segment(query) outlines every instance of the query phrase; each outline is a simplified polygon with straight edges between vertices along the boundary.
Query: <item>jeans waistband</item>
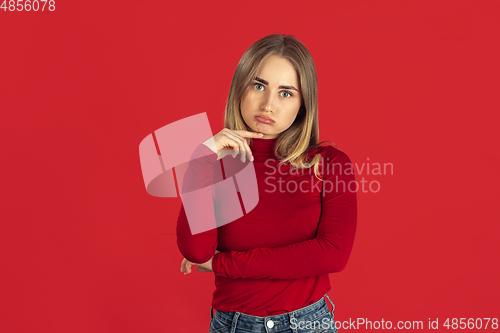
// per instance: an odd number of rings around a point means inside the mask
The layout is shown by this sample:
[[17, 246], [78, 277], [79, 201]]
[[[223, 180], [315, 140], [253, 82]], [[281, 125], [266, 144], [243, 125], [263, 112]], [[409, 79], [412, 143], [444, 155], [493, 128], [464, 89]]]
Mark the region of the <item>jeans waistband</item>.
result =
[[[321, 299], [314, 303], [299, 309], [284, 314], [262, 317], [245, 314], [237, 311], [224, 312], [216, 310], [215, 316], [222, 321], [228, 323], [228, 324], [237, 321], [239, 325], [247, 325], [251, 326], [255, 325], [264, 324], [271, 320], [275, 324], [289, 325], [291, 320], [294, 318], [298, 321], [303, 320], [308, 320], [312, 321], [328, 312], [331, 312], [333, 319], [333, 313], [335, 306], [327, 294], [325, 294]], [[324, 297], [327, 297], [332, 306], [332, 310], [330, 311], [325, 300]], [[211, 309], [211, 316], [213, 319], [213, 306]]]

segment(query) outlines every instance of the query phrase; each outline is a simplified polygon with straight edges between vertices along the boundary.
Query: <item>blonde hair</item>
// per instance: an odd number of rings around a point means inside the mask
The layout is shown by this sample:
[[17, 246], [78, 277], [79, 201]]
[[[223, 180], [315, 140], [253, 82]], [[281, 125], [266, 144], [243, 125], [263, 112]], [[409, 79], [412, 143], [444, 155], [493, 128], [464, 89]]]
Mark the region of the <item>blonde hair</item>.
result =
[[[322, 180], [318, 177], [321, 154], [316, 154], [310, 161], [306, 160], [309, 151], [320, 146], [324, 142], [329, 141], [336, 147], [334, 143], [328, 140], [319, 142], [318, 106], [317, 91], [317, 79], [315, 66], [311, 55], [305, 46], [297, 39], [291, 35], [277, 34], [271, 34], [257, 41], [249, 47], [240, 59], [234, 74], [225, 110], [224, 127], [233, 130], [240, 130], [253, 131], [245, 122], [241, 114], [240, 105], [245, 91], [255, 77], [262, 62], [272, 55], [278, 55], [290, 61], [296, 70], [299, 78], [302, 101], [300, 109], [294, 122], [290, 127], [279, 135], [275, 147], [274, 154], [280, 161], [279, 165], [288, 162], [295, 168], [302, 169], [314, 167], [314, 173], [317, 179]], [[247, 138], [247, 142], [251, 144], [251, 138]]]

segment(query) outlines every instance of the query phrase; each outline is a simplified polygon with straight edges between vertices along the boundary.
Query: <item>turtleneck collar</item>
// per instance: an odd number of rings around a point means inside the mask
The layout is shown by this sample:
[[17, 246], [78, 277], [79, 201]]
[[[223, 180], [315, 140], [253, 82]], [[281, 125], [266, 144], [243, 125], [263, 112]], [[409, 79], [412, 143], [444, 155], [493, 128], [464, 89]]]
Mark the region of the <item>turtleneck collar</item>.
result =
[[270, 139], [255, 138], [252, 138], [250, 148], [252, 152], [263, 153], [273, 153], [274, 151], [275, 145], [278, 139], [278, 137]]

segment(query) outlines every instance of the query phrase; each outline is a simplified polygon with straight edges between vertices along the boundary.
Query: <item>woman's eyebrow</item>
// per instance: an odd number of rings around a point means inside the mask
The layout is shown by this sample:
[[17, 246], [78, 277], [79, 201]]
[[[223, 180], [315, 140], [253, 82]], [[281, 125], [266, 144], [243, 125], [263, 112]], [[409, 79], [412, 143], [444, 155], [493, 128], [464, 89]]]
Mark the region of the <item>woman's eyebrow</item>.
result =
[[[277, 88], [280, 89], [287, 89], [294, 90], [298, 92], [299, 92], [298, 89], [293, 86], [289, 86], [281, 85]], [[263, 84], [268, 85], [269, 85], [269, 82], [259, 77], [255, 77], [255, 80]]]

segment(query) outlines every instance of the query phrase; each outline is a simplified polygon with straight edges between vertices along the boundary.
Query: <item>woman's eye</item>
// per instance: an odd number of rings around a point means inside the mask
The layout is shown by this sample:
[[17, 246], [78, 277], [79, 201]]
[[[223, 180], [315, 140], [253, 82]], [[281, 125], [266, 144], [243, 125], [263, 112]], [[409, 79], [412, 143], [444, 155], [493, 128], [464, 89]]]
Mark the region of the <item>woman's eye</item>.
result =
[[254, 84], [255, 88], [258, 90], [263, 90], [264, 89], [263, 85], [259, 84], [255, 83], [257, 84]]
[[284, 97], [287, 98], [292, 96], [292, 94], [288, 93], [290, 92], [284, 91], [280, 94]]

